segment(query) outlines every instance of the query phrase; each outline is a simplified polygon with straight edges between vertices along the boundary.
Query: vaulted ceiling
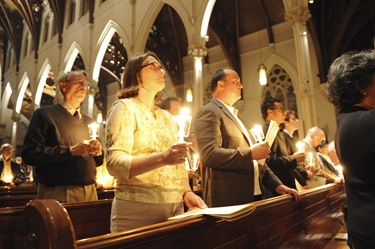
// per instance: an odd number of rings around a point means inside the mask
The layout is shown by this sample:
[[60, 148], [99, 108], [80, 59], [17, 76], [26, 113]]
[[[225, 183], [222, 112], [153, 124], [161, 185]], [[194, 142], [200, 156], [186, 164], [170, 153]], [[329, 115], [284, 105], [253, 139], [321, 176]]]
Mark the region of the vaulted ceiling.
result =
[[[326, 82], [326, 76], [330, 63], [338, 56], [346, 51], [353, 50], [372, 49], [374, 44], [375, 26], [374, 16], [375, 10], [375, 0], [314, 0], [309, 6], [311, 17], [307, 25], [317, 54], [319, 70], [318, 76], [322, 82]], [[276, 24], [283, 22], [285, 10], [282, 0], [217, 0], [213, 11], [208, 30], [210, 39], [207, 43], [207, 47], [220, 45], [227, 59], [228, 64], [240, 72], [241, 64], [239, 46], [239, 38], [266, 28], [269, 43], [274, 43], [275, 39], [272, 27]], [[176, 12], [170, 7], [165, 5], [155, 22], [148, 39], [146, 48], [157, 52], [167, 69], [175, 86], [183, 85], [183, 77], [182, 58], [187, 55], [187, 38], [182, 22]], [[12, 45], [16, 53], [17, 67], [20, 59], [23, 23], [29, 27], [32, 38], [34, 57], [38, 58], [38, 49], [40, 41], [41, 21], [43, 10], [43, 0], [0, 0], [0, 41], [5, 52], [9, 41]], [[48, 0], [55, 17], [58, 42], [62, 43], [65, 4], [66, 0]], [[117, 75], [123, 68], [125, 62], [114, 64], [103, 63], [102, 67], [107, 73], [103, 72], [102, 81], [106, 81], [105, 76], [112, 77], [110, 72]], [[94, 0], [84, 0], [86, 5], [90, 22], [94, 24]], [[114, 40], [112, 46], [123, 46]], [[125, 51], [124, 48], [118, 47], [116, 51]], [[126, 54], [122, 59], [127, 60]]]

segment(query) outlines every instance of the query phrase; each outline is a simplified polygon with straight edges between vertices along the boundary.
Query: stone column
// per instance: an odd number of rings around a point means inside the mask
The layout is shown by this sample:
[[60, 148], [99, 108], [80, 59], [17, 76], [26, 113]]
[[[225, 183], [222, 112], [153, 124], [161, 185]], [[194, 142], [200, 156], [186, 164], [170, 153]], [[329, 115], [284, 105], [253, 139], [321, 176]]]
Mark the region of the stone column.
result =
[[193, 108], [192, 113], [193, 117], [194, 117], [198, 110], [202, 107], [203, 103], [203, 70], [204, 58], [207, 54], [207, 50], [204, 46], [198, 45], [189, 48], [188, 51], [189, 55], [192, 55], [194, 60], [194, 72], [193, 93]]
[[21, 115], [15, 111], [13, 111], [11, 118], [13, 120], [12, 125], [12, 129], [11, 144], [13, 148], [17, 148], [17, 131], [18, 123], [21, 119]]
[[[299, 108], [299, 118], [303, 121], [303, 125], [306, 130], [311, 127], [317, 124], [317, 122], [314, 87], [312, 76], [311, 63], [308, 39], [308, 34], [306, 26], [306, 22], [311, 16], [308, 6], [307, 0], [283, 0], [286, 12], [285, 15], [285, 20], [289, 22], [293, 28], [294, 38], [297, 60], [298, 82], [294, 82], [297, 96], [299, 96], [300, 102], [302, 108]], [[300, 129], [301, 133], [305, 131]]]

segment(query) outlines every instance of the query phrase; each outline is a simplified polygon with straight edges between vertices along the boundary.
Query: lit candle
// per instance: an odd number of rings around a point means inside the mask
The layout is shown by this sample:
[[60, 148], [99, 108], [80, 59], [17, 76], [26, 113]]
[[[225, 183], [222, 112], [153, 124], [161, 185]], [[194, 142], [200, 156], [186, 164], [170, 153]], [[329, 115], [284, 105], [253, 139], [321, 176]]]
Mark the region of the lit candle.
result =
[[12, 183], [13, 179], [14, 178], [12, 174], [4, 174], [4, 178], [3, 179], [5, 183]]
[[305, 144], [301, 141], [300, 141], [296, 143], [296, 146], [298, 150], [298, 152], [304, 152], [305, 150]]
[[96, 139], [98, 135], [98, 131], [99, 125], [98, 123], [93, 123], [88, 125], [89, 129], [90, 137], [95, 140]]
[[103, 123], [103, 116], [101, 111], [100, 110], [97, 114], [97, 123], [99, 124]]
[[314, 153], [310, 152], [308, 154], [308, 162], [310, 166], [313, 165], [313, 154]]
[[194, 154], [193, 157], [193, 166], [192, 170], [196, 171], [198, 168], [198, 161], [199, 155], [198, 154]]
[[188, 108], [183, 108], [180, 113], [181, 114], [176, 117], [177, 118], [178, 130], [178, 134], [179, 142], [183, 142], [184, 141], [184, 137], [186, 137], [189, 135], [191, 123], [191, 118], [193, 118], [189, 115], [190, 111]]
[[251, 129], [250, 128], [250, 133], [253, 135], [254, 139], [258, 142], [262, 142], [264, 138], [264, 135], [263, 130], [261, 125], [257, 124]]
[[343, 177], [343, 169], [341, 165], [339, 165], [335, 166], [335, 167], [338, 172], [340, 177]]

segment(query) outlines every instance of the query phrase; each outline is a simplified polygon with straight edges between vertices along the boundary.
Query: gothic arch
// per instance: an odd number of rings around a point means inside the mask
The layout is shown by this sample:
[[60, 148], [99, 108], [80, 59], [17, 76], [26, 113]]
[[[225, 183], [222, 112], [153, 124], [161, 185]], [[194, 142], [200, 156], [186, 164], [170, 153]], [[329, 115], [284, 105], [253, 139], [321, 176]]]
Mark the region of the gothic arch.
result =
[[[297, 111], [299, 104], [299, 91], [298, 76], [297, 72], [291, 64], [284, 58], [276, 54], [272, 54], [266, 61], [265, 63], [267, 70], [268, 83], [266, 87], [261, 87], [261, 92], [259, 96], [261, 96], [261, 102], [265, 97], [266, 91], [273, 93], [273, 97], [278, 97], [282, 99], [287, 108], [292, 108]], [[278, 79], [278, 82], [270, 82], [270, 77], [276, 80], [277, 76], [282, 79]], [[273, 84], [280, 84], [277, 86]], [[273, 87], [273, 89], [270, 88]]]
[[40, 71], [38, 78], [39, 79], [36, 92], [35, 94], [35, 98], [34, 102], [38, 108], [41, 104], [41, 100], [43, 92], [44, 86], [45, 88], [46, 81], [50, 72], [51, 71], [52, 71], [51, 61], [47, 58], [43, 64]]
[[76, 42], [73, 42], [66, 55], [63, 65], [65, 65], [64, 70], [62, 71], [66, 72], [70, 71], [73, 67], [73, 66], [78, 54], [82, 57], [83, 62], [87, 61], [85, 56], [84, 55], [82, 47]]
[[16, 99], [16, 104], [14, 110], [15, 112], [20, 113], [21, 113], [22, 104], [25, 93], [28, 86], [30, 82], [29, 77], [27, 72], [26, 71], [23, 75], [18, 88], [18, 91]]
[[[109, 20], [98, 40], [97, 45], [95, 49], [96, 53], [96, 57], [93, 70], [92, 71], [92, 79], [94, 84], [97, 84], [99, 77], [101, 66], [107, 47], [111, 40], [114, 34], [117, 32], [120, 36], [124, 43], [125, 49], [130, 47], [130, 43], [129, 39], [126, 34], [117, 23], [112, 20]], [[128, 54], [128, 49], [127, 52]]]
[[134, 44], [134, 48], [133, 53], [144, 52], [146, 45], [146, 44], [151, 28], [153, 24], [160, 12], [164, 4], [162, 1], [152, 1], [152, 3], [149, 7], [147, 12], [144, 15], [145, 18], [142, 21], [137, 33], [136, 33], [134, 41], [138, 41]]
[[1, 99], [1, 106], [0, 119], [0, 123], [5, 123], [6, 119], [7, 120], [6, 116], [8, 105], [9, 102], [12, 94], [12, 90], [10, 82], [8, 82], [4, 90], [3, 95]]

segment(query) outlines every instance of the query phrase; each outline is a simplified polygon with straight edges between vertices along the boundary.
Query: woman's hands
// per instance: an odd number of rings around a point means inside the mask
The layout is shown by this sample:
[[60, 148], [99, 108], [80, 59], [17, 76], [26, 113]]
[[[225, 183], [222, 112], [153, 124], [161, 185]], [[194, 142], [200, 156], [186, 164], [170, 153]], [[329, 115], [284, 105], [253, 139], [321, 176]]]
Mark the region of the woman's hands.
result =
[[188, 150], [192, 143], [183, 142], [179, 142], [181, 143], [174, 144], [167, 149], [164, 153], [164, 164], [166, 165], [170, 165], [184, 163], [187, 156]]

